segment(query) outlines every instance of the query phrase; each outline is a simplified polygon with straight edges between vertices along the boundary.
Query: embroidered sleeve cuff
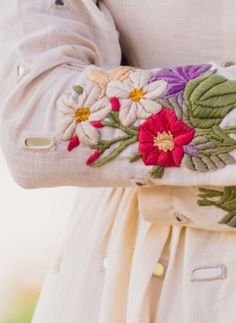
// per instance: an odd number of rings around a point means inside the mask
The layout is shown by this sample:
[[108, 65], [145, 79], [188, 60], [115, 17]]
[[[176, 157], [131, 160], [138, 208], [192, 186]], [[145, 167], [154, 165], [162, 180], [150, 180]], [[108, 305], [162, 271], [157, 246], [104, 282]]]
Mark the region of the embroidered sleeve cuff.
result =
[[90, 168], [90, 174], [96, 176], [98, 169], [105, 172], [111, 172], [112, 181], [116, 182], [115, 173], [117, 177], [127, 178], [128, 182], [132, 179], [148, 185], [162, 184], [181, 185], [228, 185], [236, 183], [236, 176], [232, 175], [234, 168], [236, 153], [236, 82], [233, 78], [235, 67], [222, 68], [213, 63], [211, 64], [167, 67], [162, 69], [148, 70], [137, 69], [127, 66], [121, 66], [111, 71], [107, 71], [91, 66], [84, 72], [83, 77], [69, 92], [63, 93], [57, 102], [57, 108], [62, 117], [58, 129], [58, 135], [65, 148], [65, 154], [70, 154], [75, 150], [81, 150], [85, 156], [86, 167]]

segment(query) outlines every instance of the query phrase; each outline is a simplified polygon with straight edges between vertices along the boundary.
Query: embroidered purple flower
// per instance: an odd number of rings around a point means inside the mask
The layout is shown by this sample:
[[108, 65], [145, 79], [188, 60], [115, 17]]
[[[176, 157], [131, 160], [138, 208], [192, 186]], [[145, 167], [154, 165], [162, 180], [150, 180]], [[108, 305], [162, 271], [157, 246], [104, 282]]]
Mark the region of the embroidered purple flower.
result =
[[183, 94], [186, 84], [191, 80], [198, 77], [202, 74], [210, 69], [212, 65], [208, 64], [202, 65], [194, 65], [178, 66], [174, 66], [162, 69], [155, 73], [152, 77], [149, 82], [153, 82], [159, 80], [164, 80], [168, 82], [168, 88], [166, 92], [162, 96], [162, 98], [168, 98], [176, 95], [178, 103], [182, 106], [183, 102]]
[[197, 147], [190, 145], [186, 145], [182, 148], [184, 148], [184, 153], [194, 157], [197, 157], [199, 153], [199, 149]]

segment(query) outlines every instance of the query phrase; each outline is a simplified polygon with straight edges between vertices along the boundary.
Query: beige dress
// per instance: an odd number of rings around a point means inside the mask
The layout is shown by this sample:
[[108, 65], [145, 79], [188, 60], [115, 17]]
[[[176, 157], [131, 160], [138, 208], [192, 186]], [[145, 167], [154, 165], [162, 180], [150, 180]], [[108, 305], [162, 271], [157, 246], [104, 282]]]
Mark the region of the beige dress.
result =
[[[55, 109], [52, 103], [56, 96], [68, 83], [75, 84], [83, 64], [92, 64], [104, 67], [113, 67], [120, 64], [120, 51], [119, 44], [129, 65], [145, 69], [175, 65], [215, 63], [219, 68], [227, 62], [236, 62], [236, 22], [235, 17], [236, 5], [235, 1], [205, 0], [183, 0], [177, 1], [105, 0], [99, 2], [99, 12], [92, 0], [50, 1], [35, 0], [5, 1], [0, 5], [1, 12], [5, 12], [2, 21], [7, 21], [9, 33], [7, 42], [1, 27], [1, 36], [11, 49], [10, 58], [3, 72], [8, 75], [7, 82], [2, 82], [2, 89], [8, 88], [14, 83], [14, 92], [3, 110], [3, 148], [15, 180], [24, 187], [32, 188], [65, 185], [82, 186], [102, 186], [80, 189], [65, 233], [65, 237], [53, 260], [34, 315], [32, 323], [206, 323], [210, 321], [220, 323], [235, 323], [236, 279], [235, 271], [236, 228], [217, 223], [225, 213], [222, 209], [211, 206], [200, 207], [197, 203], [199, 184], [215, 189], [214, 184], [220, 185], [235, 184], [235, 179], [229, 171], [220, 171], [216, 174], [193, 176], [188, 173], [169, 177], [169, 181], [159, 181], [165, 185], [148, 187], [135, 185], [144, 173], [140, 170], [140, 176], [129, 176], [129, 171], [115, 163], [102, 174], [100, 170], [93, 176], [87, 172], [83, 177], [83, 169], [77, 179], [74, 165], [76, 154], [62, 159], [63, 150], [59, 147], [59, 154], [47, 156], [46, 161], [39, 154], [35, 157], [34, 152], [21, 150], [20, 140], [29, 134], [41, 135], [42, 126], [35, 120], [41, 120], [42, 109], [48, 112], [43, 125], [44, 133], [53, 134], [57, 124], [51, 120]], [[18, 41], [16, 37], [20, 23], [14, 24], [17, 5], [21, 8], [20, 18], [24, 23], [23, 42]], [[236, 75], [234, 66], [221, 70], [223, 75]], [[15, 102], [24, 96], [22, 90], [33, 94], [22, 100], [17, 111]], [[19, 81], [10, 66], [16, 63]], [[14, 139], [18, 148], [14, 150], [10, 144]], [[112, 17], [119, 34], [119, 41], [113, 24]], [[33, 105], [41, 104], [33, 114]], [[18, 47], [16, 52], [11, 52], [16, 43]], [[20, 118], [19, 126], [12, 126]], [[61, 64], [67, 65], [65, 69], [60, 69]], [[45, 162], [50, 171], [45, 171]], [[85, 25], [79, 22], [85, 18]], [[26, 131], [25, 124], [30, 124]], [[51, 86], [55, 92], [50, 92]]]

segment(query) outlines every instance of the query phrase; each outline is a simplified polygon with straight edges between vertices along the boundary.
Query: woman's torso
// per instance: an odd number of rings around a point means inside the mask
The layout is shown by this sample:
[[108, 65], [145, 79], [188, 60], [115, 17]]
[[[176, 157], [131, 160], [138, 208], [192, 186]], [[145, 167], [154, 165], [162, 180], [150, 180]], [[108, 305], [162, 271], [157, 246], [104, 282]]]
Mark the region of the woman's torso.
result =
[[236, 1], [214, 0], [177, 0], [156, 0], [152, 1], [134, 0], [103, 0], [104, 4], [108, 7], [115, 21], [117, 29], [120, 33], [120, 42], [124, 53], [129, 64], [146, 68], [172, 65], [199, 64], [211, 61], [221, 64], [228, 61], [236, 62], [236, 21], [235, 17], [236, 7]]

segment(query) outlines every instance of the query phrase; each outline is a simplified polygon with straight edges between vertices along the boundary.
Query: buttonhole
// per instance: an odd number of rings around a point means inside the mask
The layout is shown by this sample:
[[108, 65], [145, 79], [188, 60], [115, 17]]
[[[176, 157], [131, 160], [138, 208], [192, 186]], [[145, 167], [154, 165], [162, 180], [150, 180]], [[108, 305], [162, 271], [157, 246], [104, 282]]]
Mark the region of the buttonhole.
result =
[[20, 79], [23, 75], [24, 77], [25, 71], [25, 70], [23, 66], [19, 65], [17, 65], [17, 75]]
[[64, 6], [64, 1], [62, 0], [56, 0], [55, 2], [55, 6], [56, 5]]
[[136, 185], [141, 186], [145, 185], [145, 184], [140, 182], [136, 182]]
[[51, 139], [47, 138], [37, 137], [29, 137], [25, 139], [25, 146], [36, 149], [46, 149], [50, 148], [53, 144], [54, 143]]
[[226, 266], [224, 265], [220, 265], [216, 266], [200, 267], [193, 268], [192, 275], [191, 281], [195, 282], [200, 281], [208, 281], [213, 280], [224, 279], [226, 276]]
[[182, 219], [180, 219], [177, 215], [176, 217], [177, 221], [182, 221]]
[[53, 273], [55, 274], [59, 273], [59, 272], [61, 269], [61, 265], [63, 258], [61, 257], [63, 256], [59, 257], [56, 263], [54, 268], [53, 269]]
[[183, 223], [188, 222], [188, 219], [181, 213], [177, 211], [174, 211], [174, 215], [177, 221]]

